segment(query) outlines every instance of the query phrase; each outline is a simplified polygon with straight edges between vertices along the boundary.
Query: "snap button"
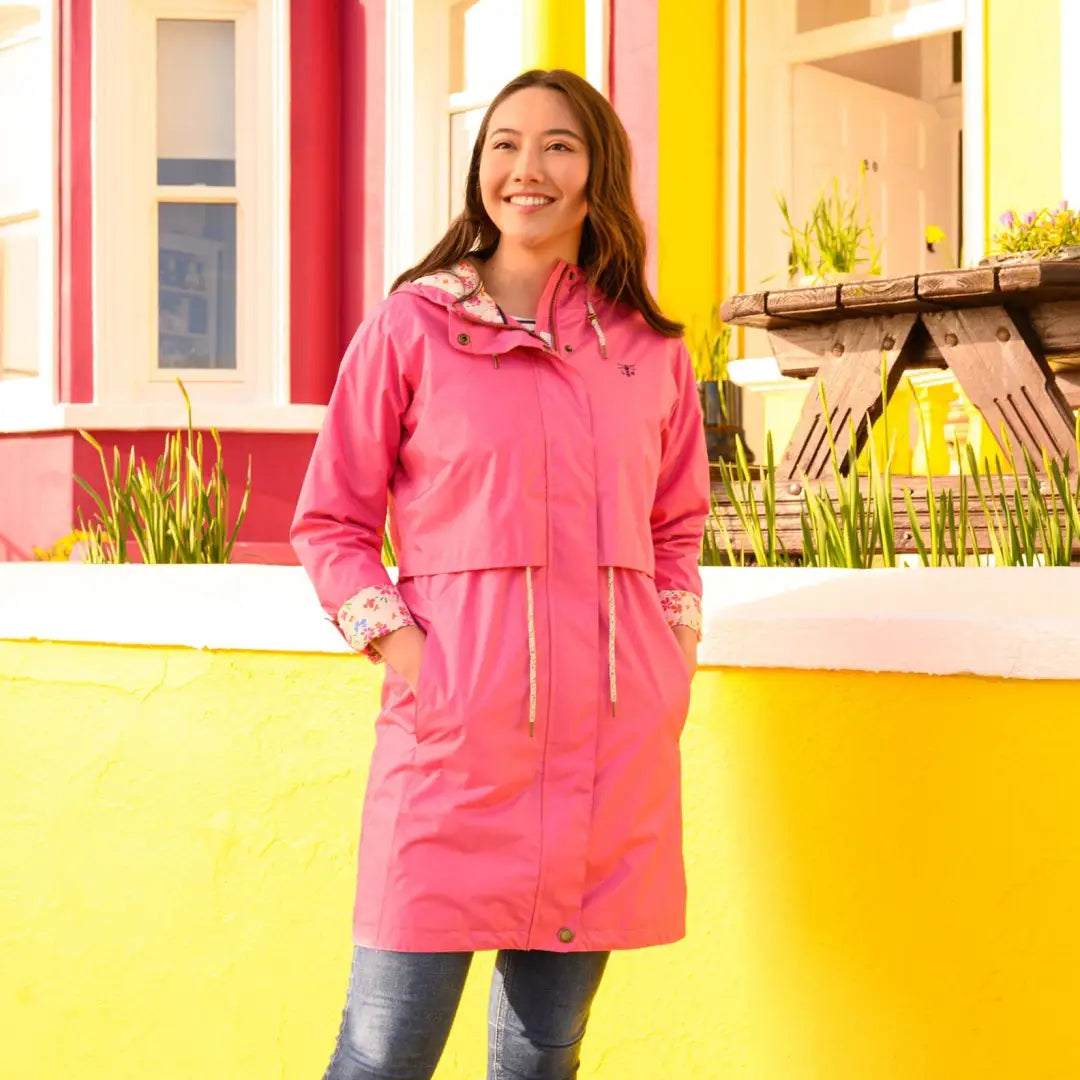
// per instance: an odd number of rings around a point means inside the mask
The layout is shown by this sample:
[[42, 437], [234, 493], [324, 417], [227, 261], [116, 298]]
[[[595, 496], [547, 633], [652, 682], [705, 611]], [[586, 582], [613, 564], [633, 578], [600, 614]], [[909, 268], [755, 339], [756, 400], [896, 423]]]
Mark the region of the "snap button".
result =
[[459, 345], [465, 346], [470, 343], [470, 336], [466, 333], [460, 333], [457, 337], [457, 341]]
[[569, 353], [573, 352], [573, 346], [569, 344], [565, 346], [565, 351]]
[[571, 943], [574, 939], [575, 936], [572, 930], [564, 927], [558, 931], [557, 937], [562, 943], [567, 944]]
[[568, 276], [569, 280], [571, 281], [575, 280], [575, 276], [574, 272], [571, 271]]

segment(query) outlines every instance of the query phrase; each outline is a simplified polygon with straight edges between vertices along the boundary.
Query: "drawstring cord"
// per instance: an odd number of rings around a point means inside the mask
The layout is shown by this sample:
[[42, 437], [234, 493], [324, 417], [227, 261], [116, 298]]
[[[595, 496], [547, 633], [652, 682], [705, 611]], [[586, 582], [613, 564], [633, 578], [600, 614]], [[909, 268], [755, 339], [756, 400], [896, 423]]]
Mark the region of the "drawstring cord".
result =
[[530, 565], [526, 570], [528, 621], [529, 671], [529, 735], [533, 738], [535, 731], [537, 692], [536, 674], [537, 670], [533, 583], [532, 578], [532, 569]]
[[608, 616], [609, 632], [608, 653], [609, 681], [612, 716], [616, 715], [616, 617], [616, 611], [614, 581], [614, 567], [608, 566]]
[[[537, 695], [537, 664], [534, 595], [532, 569], [529, 565], [526, 570], [529, 665], [529, 735], [534, 738], [535, 730]], [[616, 607], [614, 577], [614, 566], [607, 568], [608, 590], [608, 653], [609, 687], [612, 715], [616, 716], [617, 689], [616, 674]]]
[[601, 326], [591, 301], [586, 301], [587, 311], [587, 318], [597, 337], [600, 346], [602, 357], [606, 360], [608, 356], [607, 350], [606, 337]]

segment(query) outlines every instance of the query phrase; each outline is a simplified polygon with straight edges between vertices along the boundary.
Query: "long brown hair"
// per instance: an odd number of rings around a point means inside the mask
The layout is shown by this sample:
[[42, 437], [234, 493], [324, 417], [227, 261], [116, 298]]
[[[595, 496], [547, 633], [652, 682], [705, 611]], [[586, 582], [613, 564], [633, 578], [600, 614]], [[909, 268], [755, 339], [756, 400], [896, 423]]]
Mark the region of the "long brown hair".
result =
[[503, 87], [486, 111], [472, 150], [466, 185], [465, 207], [433, 249], [416, 265], [399, 276], [392, 288], [453, 265], [472, 253], [485, 260], [497, 249], [500, 233], [483, 207], [479, 179], [481, 155], [493, 111], [506, 99], [520, 90], [533, 87], [556, 90], [565, 94], [583, 126], [591, 160], [586, 192], [589, 210], [583, 229], [578, 261], [592, 283], [608, 297], [636, 309], [653, 329], [668, 337], [681, 336], [683, 325], [664, 316], [645, 281], [646, 244], [644, 227], [633, 202], [631, 187], [631, 151], [626, 131], [610, 103], [585, 80], [568, 70], [528, 70]]

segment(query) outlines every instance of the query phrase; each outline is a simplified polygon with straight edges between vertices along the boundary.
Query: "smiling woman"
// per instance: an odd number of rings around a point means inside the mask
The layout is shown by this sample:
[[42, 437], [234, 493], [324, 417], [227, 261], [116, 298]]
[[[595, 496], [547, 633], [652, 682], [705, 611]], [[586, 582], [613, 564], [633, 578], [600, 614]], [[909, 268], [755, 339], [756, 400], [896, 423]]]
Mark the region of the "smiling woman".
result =
[[[632, 201], [628, 139], [608, 101], [576, 74], [529, 71], [500, 90], [483, 118], [470, 158], [463, 211], [444, 237], [359, 329], [346, 355], [299, 501], [292, 540], [324, 607], [351, 646], [388, 667], [364, 812], [354, 924], [355, 957], [344, 1022], [327, 1080], [431, 1077], [446, 1040], [474, 949], [499, 950], [491, 999], [489, 1077], [575, 1075], [588, 1013], [610, 951], [674, 942], [685, 932], [679, 749], [701, 626], [699, 555], [710, 495], [697, 387], [679, 324], [665, 318], [644, 283], [644, 230]], [[389, 494], [399, 580], [391, 584], [379, 558]]]

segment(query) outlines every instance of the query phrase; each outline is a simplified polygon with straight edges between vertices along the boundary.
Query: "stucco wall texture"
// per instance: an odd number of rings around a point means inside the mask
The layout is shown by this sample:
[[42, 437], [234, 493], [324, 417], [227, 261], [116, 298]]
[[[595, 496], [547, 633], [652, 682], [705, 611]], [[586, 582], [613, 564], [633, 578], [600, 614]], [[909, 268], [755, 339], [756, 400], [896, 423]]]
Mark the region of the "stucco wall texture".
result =
[[[1080, 1075], [1074, 1012], [1080, 992], [1080, 726], [1073, 720], [1078, 684], [869, 674], [712, 669], [699, 673], [684, 741], [687, 853], [691, 893], [690, 938], [676, 946], [616, 955], [595, 1008], [581, 1076], [611, 1080], [742, 1077], [764, 1080], [1060, 1079]], [[0, 1075], [7, 1080], [312, 1078], [322, 1074], [338, 1027], [349, 963], [354, 849], [378, 688], [377, 670], [355, 657], [0, 642]], [[483, 1074], [488, 954], [477, 962], [438, 1080], [474, 1080]]]

